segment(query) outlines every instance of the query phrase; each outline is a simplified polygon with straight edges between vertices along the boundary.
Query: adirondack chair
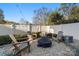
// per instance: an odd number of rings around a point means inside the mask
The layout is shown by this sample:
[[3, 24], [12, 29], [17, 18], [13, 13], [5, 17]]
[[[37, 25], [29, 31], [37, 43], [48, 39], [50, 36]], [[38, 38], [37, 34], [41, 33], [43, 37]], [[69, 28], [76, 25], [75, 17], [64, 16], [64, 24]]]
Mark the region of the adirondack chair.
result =
[[[30, 51], [30, 43], [29, 43], [31, 40], [24, 42], [17, 42], [16, 38], [11, 34], [9, 35], [13, 42], [12, 44], [14, 48], [13, 51], [14, 49], [14, 55], [16, 56], [20, 56], [26, 54], [26, 52], [29, 53]], [[20, 45], [23, 44], [25, 45]]]

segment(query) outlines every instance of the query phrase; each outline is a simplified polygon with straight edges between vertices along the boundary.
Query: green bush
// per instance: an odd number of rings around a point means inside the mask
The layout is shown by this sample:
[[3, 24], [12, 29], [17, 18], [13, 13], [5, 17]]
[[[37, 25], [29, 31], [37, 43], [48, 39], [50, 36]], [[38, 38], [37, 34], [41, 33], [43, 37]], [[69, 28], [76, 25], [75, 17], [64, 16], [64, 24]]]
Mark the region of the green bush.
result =
[[[12, 40], [9, 36], [10, 35], [6, 35], [4, 36], [0, 36], [0, 45], [9, 44], [13, 41]], [[19, 42], [27, 40], [27, 37], [26, 35], [15, 35], [16, 40]], [[26, 38], [26, 39], [22, 39], [22, 38]]]
[[11, 38], [7, 35], [5, 36], [0, 36], [0, 45], [9, 44], [12, 42]]

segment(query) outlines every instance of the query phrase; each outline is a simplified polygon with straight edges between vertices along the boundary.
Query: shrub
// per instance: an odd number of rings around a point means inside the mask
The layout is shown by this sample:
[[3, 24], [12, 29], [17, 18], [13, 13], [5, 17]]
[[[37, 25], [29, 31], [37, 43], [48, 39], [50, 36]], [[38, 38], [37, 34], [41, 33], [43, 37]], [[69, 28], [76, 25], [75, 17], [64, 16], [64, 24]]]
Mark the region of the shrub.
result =
[[37, 32], [36, 35], [37, 33], [37, 38], [41, 37], [40, 33], [41, 35], [41, 32]]
[[5, 36], [0, 36], [0, 45], [9, 44], [12, 42], [11, 38], [7, 35]]
[[46, 36], [50, 38], [52, 38], [52, 33], [48, 33]]
[[53, 37], [57, 37], [57, 34], [53, 33], [53, 35], [52, 33]]
[[[0, 45], [9, 44], [13, 41], [12, 40], [9, 36], [10, 35], [6, 35], [4, 36], [0, 36]], [[15, 35], [15, 39], [16, 38], [18, 42], [24, 41], [28, 39], [27, 36], [28, 35]]]
[[36, 36], [34, 35], [33, 34], [36, 34], [37, 38], [41, 37], [41, 32], [33, 32], [32, 34], [33, 36]]

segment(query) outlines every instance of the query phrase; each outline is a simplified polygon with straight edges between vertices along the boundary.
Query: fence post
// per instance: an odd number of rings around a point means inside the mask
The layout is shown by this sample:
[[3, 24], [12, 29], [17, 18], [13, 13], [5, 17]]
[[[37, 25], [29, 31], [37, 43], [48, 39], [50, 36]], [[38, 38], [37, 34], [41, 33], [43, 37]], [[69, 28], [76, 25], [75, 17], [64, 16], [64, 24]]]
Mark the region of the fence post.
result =
[[41, 31], [41, 24], [40, 26], [40, 33]]
[[29, 31], [32, 32], [32, 24], [29, 24]]
[[16, 24], [13, 24], [12, 27], [13, 27], [12, 34], [15, 34]]

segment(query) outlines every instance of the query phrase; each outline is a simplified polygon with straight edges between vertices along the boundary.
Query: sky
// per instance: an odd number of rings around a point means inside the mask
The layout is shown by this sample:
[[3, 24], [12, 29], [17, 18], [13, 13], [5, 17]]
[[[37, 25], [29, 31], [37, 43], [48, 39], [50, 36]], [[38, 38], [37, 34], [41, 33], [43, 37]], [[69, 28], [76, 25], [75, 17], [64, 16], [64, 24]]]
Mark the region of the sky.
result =
[[46, 8], [54, 10], [55, 9], [60, 7], [60, 4], [58, 3], [0, 3], [0, 10], [1, 8], [4, 12], [5, 20], [13, 21], [17, 22], [21, 22], [19, 21], [23, 18], [28, 21], [31, 22], [32, 22], [32, 19], [34, 15], [34, 10], [36, 10], [42, 7], [46, 7]]

